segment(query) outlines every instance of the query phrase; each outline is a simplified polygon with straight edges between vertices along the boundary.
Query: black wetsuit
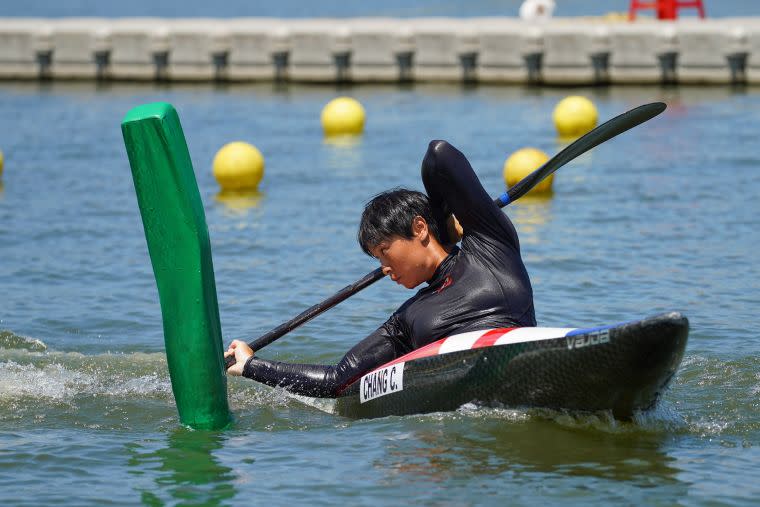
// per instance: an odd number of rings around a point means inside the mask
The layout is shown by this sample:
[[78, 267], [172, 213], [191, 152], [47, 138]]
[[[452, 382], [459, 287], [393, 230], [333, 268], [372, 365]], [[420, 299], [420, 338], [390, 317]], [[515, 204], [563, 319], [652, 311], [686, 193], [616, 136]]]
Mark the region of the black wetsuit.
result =
[[447, 244], [445, 221], [453, 212], [464, 229], [461, 248], [455, 247], [439, 266], [425, 288], [408, 300], [379, 328], [356, 345], [335, 365], [294, 364], [270, 361], [253, 356], [245, 366], [243, 376], [273, 386], [281, 386], [295, 393], [318, 397], [335, 397], [347, 385], [369, 371], [424, 345], [453, 334], [492, 328], [536, 325], [530, 281], [521, 258], [518, 239], [514, 226], [483, 188], [464, 155], [445, 141], [432, 141], [422, 163], [422, 178], [442, 235], [442, 243]]

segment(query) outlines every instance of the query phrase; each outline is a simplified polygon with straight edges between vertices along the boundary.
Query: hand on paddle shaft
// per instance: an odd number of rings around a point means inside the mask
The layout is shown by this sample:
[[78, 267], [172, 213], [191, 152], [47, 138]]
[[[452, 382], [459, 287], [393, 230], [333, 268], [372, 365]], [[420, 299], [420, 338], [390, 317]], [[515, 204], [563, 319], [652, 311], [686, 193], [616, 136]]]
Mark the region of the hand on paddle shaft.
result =
[[[499, 207], [503, 207], [526, 194], [541, 181], [567, 163], [596, 146], [658, 115], [666, 109], [666, 104], [659, 102], [643, 105], [626, 112], [600, 125], [569, 145], [540, 167], [496, 199], [495, 202]], [[310, 320], [385, 276], [381, 268], [377, 268], [356, 282], [345, 287], [329, 298], [309, 308], [294, 318], [282, 324], [263, 335], [249, 344], [253, 350], [257, 351], [306, 322]], [[225, 358], [226, 369], [236, 362], [234, 356]]]

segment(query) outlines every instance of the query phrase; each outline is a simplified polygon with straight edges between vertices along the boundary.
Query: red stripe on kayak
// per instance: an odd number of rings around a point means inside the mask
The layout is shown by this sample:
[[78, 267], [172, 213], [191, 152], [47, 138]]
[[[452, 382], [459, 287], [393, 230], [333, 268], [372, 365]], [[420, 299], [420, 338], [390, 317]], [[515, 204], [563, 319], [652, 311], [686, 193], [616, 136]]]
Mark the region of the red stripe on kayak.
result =
[[[447, 337], [415, 350], [380, 366], [371, 371], [382, 369], [398, 363], [438, 355], [441, 347], [444, 342], [451, 337]], [[480, 348], [491, 346], [502, 336], [516, 328], [498, 328], [485, 332], [471, 347], [471, 349]], [[454, 338], [458, 335], [451, 335]]]
[[396, 362], [408, 361], [425, 357], [437, 355], [439, 352], [439, 350], [446, 338], [442, 339], [415, 350], [403, 356], [395, 361]]
[[388, 362], [377, 368], [378, 369], [384, 368], [394, 364], [407, 361], [437, 355], [442, 344], [448, 338], [444, 338], [413, 351], [392, 361]]
[[482, 336], [472, 345], [471, 349], [487, 347], [493, 346], [496, 341], [504, 335], [516, 328], [500, 328], [498, 329], [494, 329], [487, 332]]

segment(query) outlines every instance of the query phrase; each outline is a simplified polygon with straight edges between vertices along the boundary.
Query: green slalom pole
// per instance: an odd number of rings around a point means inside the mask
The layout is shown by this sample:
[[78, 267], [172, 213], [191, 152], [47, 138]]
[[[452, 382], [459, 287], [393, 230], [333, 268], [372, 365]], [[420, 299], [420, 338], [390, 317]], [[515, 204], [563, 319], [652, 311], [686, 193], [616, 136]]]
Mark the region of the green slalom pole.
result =
[[167, 359], [172, 385], [181, 423], [196, 429], [221, 429], [231, 421], [226, 392], [227, 383], [223, 365], [223, 345], [208, 230], [204, 211], [187, 146], [177, 113], [171, 104], [153, 103], [136, 107], [127, 113], [121, 125], [160, 299]]

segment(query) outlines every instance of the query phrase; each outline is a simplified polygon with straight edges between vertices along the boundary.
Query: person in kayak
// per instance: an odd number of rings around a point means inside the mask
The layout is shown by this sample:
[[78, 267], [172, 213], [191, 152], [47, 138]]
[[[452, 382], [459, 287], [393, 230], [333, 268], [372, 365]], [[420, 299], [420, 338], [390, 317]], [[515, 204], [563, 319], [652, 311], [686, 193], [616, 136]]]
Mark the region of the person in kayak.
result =
[[[520, 254], [518, 236], [512, 223], [485, 191], [464, 155], [446, 141], [431, 141], [422, 163], [422, 178], [427, 194], [404, 189], [395, 189], [378, 194], [365, 206], [358, 231], [358, 241], [365, 253], [378, 259], [385, 274], [408, 289], [428, 283], [395, 311], [386, 322], [356, 345], [336, 365], [293, 364], [261, 359], [244, 341], [234, 340], [224, 356], [235, 356], [236, 363], [227, 370], [230, 375], [241, 375], [271, 386], [282, 387], [297, 394], [315, 397], [335, 397], [352, 382], [377, 367], [434, 341], [454, 334], [492, 328], [536, 326], [531, 284]], [[454, 230], [454, 216], [462, 228]], [[461, 248], [455, 245], [461, 234]]]

